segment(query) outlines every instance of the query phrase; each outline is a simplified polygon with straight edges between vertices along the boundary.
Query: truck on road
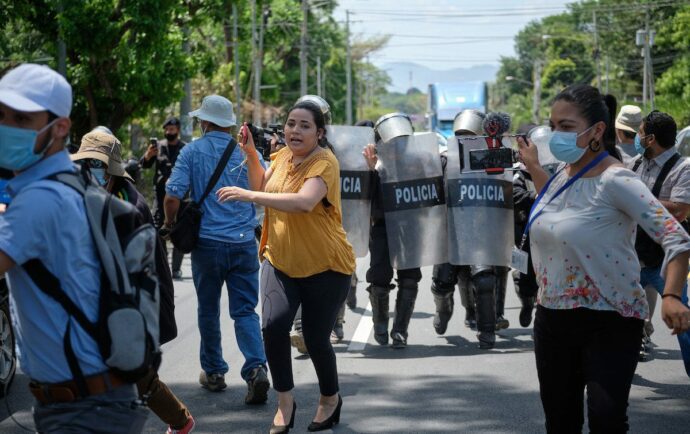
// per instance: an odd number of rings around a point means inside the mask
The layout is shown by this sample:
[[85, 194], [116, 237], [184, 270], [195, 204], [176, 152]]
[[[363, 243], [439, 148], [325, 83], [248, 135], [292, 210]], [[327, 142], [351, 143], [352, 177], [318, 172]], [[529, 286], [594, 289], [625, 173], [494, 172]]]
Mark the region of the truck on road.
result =
[[434, 83], [430, 84], [428, 89], [427, 124], [428, 130], [442, 135], [447, 138], [453, 135], [453, 122], [456, 115], [463, 110], [468, 109], [474, 109], [483, 112], [487, 112], [488, 98], [488, 94], [487, 83], [482, 81], [466, 81], [464, 82], [452, 82]]

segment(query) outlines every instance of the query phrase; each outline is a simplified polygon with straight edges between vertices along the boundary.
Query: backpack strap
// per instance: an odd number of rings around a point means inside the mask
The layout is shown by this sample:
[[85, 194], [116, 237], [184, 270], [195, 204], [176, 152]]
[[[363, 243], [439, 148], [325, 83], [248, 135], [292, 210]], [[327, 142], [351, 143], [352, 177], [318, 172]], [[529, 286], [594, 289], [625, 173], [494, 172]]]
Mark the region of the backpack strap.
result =
[[633, 172], [637, 172], [637, 168], [638, 170], [640, 168], [640, 164], [642, 164], [642, 158], [645, 158], [640, 155], [639, 158], [636, 159], [634, 164], [633, 165], [632, 170]]
[[200, 207], [204, 201], [218, 181], [229, 160], [232, 153], [233, 153], [237, 143], [233, 138], [231, 138], [207, 185], [205, 190], [198, 203]]
[[673, 167], [681, 157], [679, 153], [675, 153], [663, 166], [658, 176], [652, 189], [652, 194], [658, 198], [662, 187], [663, 183], [667, 177]]
[[[59, 280], [51, 273], [39, 259], [32, 259], [21, 265], [36, 286], [44, 293], [58, 302], [67, 313], [70, 318], [74, 318], [81, 327], [85, 331], [98, 343], [97, 334], [97, 326], [89, 320], [83, 312], [69, 297], [63, 290]], [[83, 372], [71, 344], [71, 324], [68, 317], [66, 330], [63, 339], [64, 354], [73, 377], [82, 396], [88, 396], [88, 390]]]

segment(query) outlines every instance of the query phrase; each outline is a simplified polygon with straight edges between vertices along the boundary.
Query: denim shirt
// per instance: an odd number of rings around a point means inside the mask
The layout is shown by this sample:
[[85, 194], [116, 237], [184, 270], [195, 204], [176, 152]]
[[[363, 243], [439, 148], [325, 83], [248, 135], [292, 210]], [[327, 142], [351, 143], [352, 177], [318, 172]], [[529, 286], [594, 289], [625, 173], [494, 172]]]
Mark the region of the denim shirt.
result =
[[[69, 317], [60, 304], [39, 289], [20, 265], [34, 258], [40, 259], [48, 270], [59, 280], [63, 290], [91, 321], [97, 321], [100, 286], [100, 264], [90, 232], [82, 197], [71, 188], [58, 182], [44, 179], [59, 172], [74, 171], [75, 167], [66, 152], [60, 152], [41, 161], [18, 175], [8, 183], [8, 190], [13, 199], [6, 212], [0, 215], [0, 249], [17, 264], [7, 274], [13, 308], [13, 314], [22, 370], [35, 381], [50, 383], [62, 382], [73, 378], [64, 355], [63, 338]], [[72, 318], [71, 324], [71, 342], [83, 373], [87, 376], [107, 370], [95, 341]]]
[[[199, 237], [227, 243], [245, 243], [253, 240], [254, 230], [257, 225], [255, 208], [252, 203], [233, 201], [222, 203], [216, 197], [217, 189], [228, 186], [237, 186], [245, 189], [249, 188], [246, 164], [242, 150], [236, 146], [223, 173], [202, 205], [202, 217]], [[180, 153], [166, 186], [166, 193], [181, 200], [189, 190], [191, 199], [198, 203], [219, 161], [231, 138], [230, 134], [213, 130], [184, 147]]]

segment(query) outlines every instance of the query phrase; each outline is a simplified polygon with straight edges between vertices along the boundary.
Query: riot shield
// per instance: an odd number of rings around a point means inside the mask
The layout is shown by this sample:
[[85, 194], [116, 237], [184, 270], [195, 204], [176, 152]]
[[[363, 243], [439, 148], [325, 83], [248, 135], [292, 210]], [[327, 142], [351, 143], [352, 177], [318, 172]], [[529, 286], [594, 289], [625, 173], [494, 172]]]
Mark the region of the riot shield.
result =
[[456, 265], [478, 265], [511, 266], [511, 249], [514, 243], [514, 231], [512, 171], [507, 170], [502, 174], [488, 174], [480, 172], [463, 173], [462, 164], [467, 171], [470, 150], [487, 148], [486, 136], [461, 136], [448, 139], [446, 178], [448, 217], [448, 254], [450, 263]]
[[407, 269], [438, 264], [447, 262], [446, 210], [442, 170], [438, 147], [437, 139], [434, 133], [397, 137], [376, 147], [380, 165], [378, 169], [382, 185], [384, 211], [390, 259], [392, 267], [396, 269]]
[[357, 257], [365, 257], [368, 252], [370, 223], [372, 182], [372, 174], [362, 153], [364, 147], [370, 143], [374, 143], [374, 129], [369, 127], [343, 126], [334, 126], [328, 125], [327, 130], [328, 141], [333, 145], [340, 167], [342, 212], [344, 229]]

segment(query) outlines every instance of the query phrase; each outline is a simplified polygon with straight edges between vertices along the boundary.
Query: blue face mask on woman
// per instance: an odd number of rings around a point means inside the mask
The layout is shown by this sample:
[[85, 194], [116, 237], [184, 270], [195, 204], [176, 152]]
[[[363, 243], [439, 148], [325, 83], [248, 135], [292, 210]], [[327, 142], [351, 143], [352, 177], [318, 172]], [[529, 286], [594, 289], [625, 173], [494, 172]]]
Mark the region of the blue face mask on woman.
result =
[[12, 127], [4, 125], [0, 125], [0, 168], [15, 171], [21, 171], [31, 166], [39, 161], [52, 144], [52, 138], [40, 153], [34, 153], [34, 149], [37, 137], [51, 126], [58, 119], [55, 119], [39, 130]]
[[577, 146], [577, 139], [595, 126], [593, 125], [580, 133], [571, 132], [553, 131], [549, 143], [549, 147], [555, 158], [566, 163], [571, 164], [575, 163], [580, 160], [586, 151], [586, 148], [581, 148]]

